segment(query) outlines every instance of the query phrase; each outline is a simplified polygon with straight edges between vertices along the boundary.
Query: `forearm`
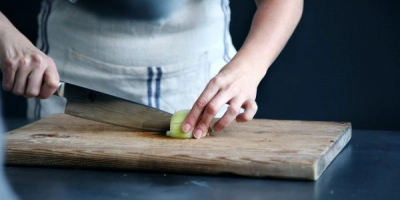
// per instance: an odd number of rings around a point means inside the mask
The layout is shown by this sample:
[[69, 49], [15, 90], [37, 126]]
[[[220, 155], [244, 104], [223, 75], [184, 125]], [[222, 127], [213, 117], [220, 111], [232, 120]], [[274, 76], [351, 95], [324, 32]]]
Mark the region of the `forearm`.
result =
[[11, 34], [15, 34], [16, 32], [20, 34], [21, 34], [7, 18], [1, 11], [0, 13], [0, 42], [7, 36]]
[[0, 14], [0, 33], [3, 32], [4, 32], [4, 30], [11, 28], [15, 28], [7, 18], [1, 11]]
[[301, 17], [303, 9], [303, 0], [256, 0], [258, 8], [254, 16], [250, 31], [244, 43], [234, 59], [240, 59], [251, 64], [253, 70], [258, 71], [260, 75], [259, 82], [265, 74], [270, 65], [271, 65], [282, 50], [291, 36]]

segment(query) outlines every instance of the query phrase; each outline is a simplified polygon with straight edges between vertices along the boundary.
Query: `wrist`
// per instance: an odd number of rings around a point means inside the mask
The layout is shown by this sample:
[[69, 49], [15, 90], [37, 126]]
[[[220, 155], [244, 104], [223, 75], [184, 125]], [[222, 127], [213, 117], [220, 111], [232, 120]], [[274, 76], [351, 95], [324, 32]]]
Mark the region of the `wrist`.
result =
[[254, 82], [253, 84], [258, 85], [265, 75], [267, 71], [268, 68], [263, 61], [258, 59], [251, 55], [248, 55], [247, 52], [239, 51], [232, 59], [221, 71], [222, 72], [227, 73], [231, 73], [235, 74], [239, 76], [247, 75], [251, 77], [251, 81], [255, 81]]
[[267, 57], [256, 51], [252, 49], [241, 48], [234, 57], [233, 60], [234, 60], [240, 63], [244, 66], [249, 66], [249, 68], [256, 73], [258, 78], [259, 76], [261, 80], [265, 75], [268, 69], [272, 62]]

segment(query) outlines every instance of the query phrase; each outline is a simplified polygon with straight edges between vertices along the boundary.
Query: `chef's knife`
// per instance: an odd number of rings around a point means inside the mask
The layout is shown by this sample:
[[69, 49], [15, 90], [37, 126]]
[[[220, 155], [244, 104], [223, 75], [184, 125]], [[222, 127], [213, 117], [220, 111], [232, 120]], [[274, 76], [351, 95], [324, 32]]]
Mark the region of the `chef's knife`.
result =
[[65, 109], [65, 113], [70, 115], [92, 120], [116, 125], [125, 127], [156, 131], [165, 131], [169, 130], [170, 122], [172, 114], [144, 105], [106, 94], [67, 83], [61, 81], [55, 95], [66, 98], [67, 100], [67, 104]]

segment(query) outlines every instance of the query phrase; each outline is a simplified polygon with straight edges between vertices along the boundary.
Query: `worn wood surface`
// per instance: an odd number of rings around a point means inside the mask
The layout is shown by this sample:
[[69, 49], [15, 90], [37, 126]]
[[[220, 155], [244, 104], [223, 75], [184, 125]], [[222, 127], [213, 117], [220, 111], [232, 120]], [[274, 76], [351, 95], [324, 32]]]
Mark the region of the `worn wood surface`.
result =
[[214, 175], [233, 174], [246, 176], [314, 180], [318, 179], [323, 172], [351, 138], [351, 124], [346, 122], [324, 122], [269, 120], [255, 120], [245, 123], [234, 123], [225, 130], [202, 139], [177, 139], [166, 137], [165, 133], [155, 132], [144, 132], [83, 119], [63, 114], [57, 114], [12, 131], [6, 134], [7, 147], [6, 152], [6, 164], [11, 165], [61, 167], [103, 169], [141, 170], [166, 173], [216, 174]]

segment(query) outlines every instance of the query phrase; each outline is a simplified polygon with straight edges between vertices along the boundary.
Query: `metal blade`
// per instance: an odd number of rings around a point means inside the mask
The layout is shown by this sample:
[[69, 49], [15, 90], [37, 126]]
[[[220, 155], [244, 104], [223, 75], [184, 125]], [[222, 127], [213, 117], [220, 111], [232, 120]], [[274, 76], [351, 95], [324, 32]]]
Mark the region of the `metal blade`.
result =
[[144, 105], [106, 94], [67, 83], [61, 83], [58, 90], [55, 95], [61, 96], [67, 98], [67, 103], [65, 113], [71, 115], [92, 120], [126, 127], [144, 129], [144, 130], [161, 131], [165, 131], [169, 130], [170, 122], [172, 114]]

